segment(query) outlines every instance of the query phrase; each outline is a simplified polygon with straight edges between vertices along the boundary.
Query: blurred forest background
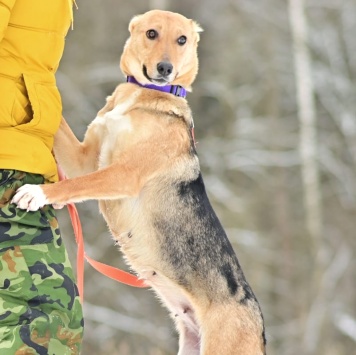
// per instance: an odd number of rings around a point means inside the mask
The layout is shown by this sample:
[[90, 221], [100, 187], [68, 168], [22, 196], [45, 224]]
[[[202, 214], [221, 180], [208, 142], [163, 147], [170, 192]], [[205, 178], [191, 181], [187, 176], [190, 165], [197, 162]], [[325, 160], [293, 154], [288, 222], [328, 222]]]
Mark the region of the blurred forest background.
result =
[[[154, 8], [163, 8], [180, 13], [199, 22], [204, 29], [199, 47], [200, 71], [188, 100], [194, 113], [199, 156], [208, 192], [214, 207], [229, 235], [247, 278], [257, 296], [264, 314], [268, 344], [268, 354], [289, 355], [321, 355], [356, 354], [356, 85], [356, 0], [305, 0], [260, 0], [77, 0], [79, 9], [74, 11], [74, 30], [68, 33], [65, 53], [57, 77], [64, 104], [64, 114], [77, 136], [82, 139], [86, 128], [117, 84], [125, 80], [118, 67], [121, 52], [128, 35], [128, 23], [133, 16]], [[177, 336], [167, 312], [155, 298], [151, 291], [131, 288], [104, 277], [86, 265], [85, 288], [85, 309], [86, 327], [83, 355], [152, 355], [175, 354], [177, 350]], [[87, 253], [96, 259], [117, 267], [126, 268], [98, 211], [97, 203], [93, 201], [78, 205], [83, 225]], [[76, 247], [67, 213], [64, 208], [59, 214], [63, 235], [75, 266]]]

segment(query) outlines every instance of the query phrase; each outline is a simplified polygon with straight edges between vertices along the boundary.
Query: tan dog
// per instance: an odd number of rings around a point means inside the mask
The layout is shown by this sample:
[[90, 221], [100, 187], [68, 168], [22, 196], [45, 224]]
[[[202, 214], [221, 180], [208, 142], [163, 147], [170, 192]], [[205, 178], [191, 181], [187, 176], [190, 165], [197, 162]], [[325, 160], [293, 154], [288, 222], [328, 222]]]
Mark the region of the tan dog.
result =
[[56, 137], [55, 152], [59, 162], [71, 179], [57, 183], [36, 186], [26, 185], [19, 189], [13, 200], [20, 208], [35, 210], [46, 204], [63, 204], [91, 199], [99, 200], [101, 212], [132, 269], [153, 288], [169, 310], [180, 335], [179, 355], [200, 355], [265, 354], [265, 341], [263, 319], [258, 303], [244, 276], [234, 252], [218, 219], [209, 202], [204, 186], [192, 135], [192, 116], [186, 100], [180, 96], [194, 81], [198, 69], [197, 46], [201, 29], [195, 22], [175, 13], [160, 11], [152, 11], [132, 19], [129, 27], [131, 35], [125, 46], [120, 66], [131, 82], [119, 85], [88, 129], [83, 144], [77, 140], [64, 120]]

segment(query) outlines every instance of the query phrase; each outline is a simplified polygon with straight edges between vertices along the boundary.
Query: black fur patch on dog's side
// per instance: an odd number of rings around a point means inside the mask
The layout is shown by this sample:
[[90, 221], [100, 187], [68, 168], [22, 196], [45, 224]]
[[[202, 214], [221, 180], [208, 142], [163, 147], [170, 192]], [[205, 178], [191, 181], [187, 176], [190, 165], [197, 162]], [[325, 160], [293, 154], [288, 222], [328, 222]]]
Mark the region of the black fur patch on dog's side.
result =
[[250, 287], [246, 282], [243, 286], [243, 294], [244, 296], [240, 299], [240, 303], [246, 305], [249, 300], [253, 300], [256, 301], [256, 298], [252, 291]]
[[[155, 227], [161, 239], [160, 244], [163, 257], [176, 271], [177, 282], [189, 289], [197, 285], [190, 285], [191, 280], [197, 280], [205, 285], [204, 288], [214, 294], [214, 286], [215, 280], [210, 277], [214, 275], [223, 277], [226, 281], [227, 290], [233, 296], [237, 294], [238, 290], [242, 291], [247, 283], [245, 279], [236, 256], [223, 228], [211, 205], [207, 195], [201, 173], [193, 181], [183, 181], [174, 185], [175, 194], [170, 195], [160, 201], [165, 201], [165, 205], [160, 207], [166, 212], [154, 218]], [[171, 215], [172, 205], [176, 206], [173, 211], [176, 215]]]
[[234, 296], [236, 293], [238, 289], [238, 285], [234, 275], [232, 267], [229, 263], [225, 263], [221, 268], [220, 271], [222, 275], [226, 278], [228, 287], [229, 290], [231, 295]]

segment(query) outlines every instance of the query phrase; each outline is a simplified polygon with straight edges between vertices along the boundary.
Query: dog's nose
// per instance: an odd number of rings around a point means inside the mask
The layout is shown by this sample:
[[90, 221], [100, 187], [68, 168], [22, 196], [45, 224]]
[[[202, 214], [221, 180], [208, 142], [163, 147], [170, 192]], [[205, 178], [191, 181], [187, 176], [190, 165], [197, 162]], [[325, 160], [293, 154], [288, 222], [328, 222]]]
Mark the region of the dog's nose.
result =
[[161, 62], [157, 64], [157, 69], [160, 75], [161, 74], [163, 76], [167, 76], [171, 74], [173, 70], [173, 65], [171, 63], [167, 62]]

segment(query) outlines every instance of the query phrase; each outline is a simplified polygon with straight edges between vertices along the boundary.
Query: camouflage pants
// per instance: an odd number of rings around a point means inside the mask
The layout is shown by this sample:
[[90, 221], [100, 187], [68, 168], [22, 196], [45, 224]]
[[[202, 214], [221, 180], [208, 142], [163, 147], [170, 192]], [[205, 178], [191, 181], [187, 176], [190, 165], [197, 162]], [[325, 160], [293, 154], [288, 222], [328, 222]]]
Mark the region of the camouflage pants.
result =
[[59, 232], [57, 220], [52, 207], [46, 206], [37, 212], [27, 212], [16, 208], [14, 204], [9, 203], [16, 189], [26, 183], [38, 184], [43, 182], [43, 176], [11, 170], [0, 170], [0, 355], [28, 355], [33, 354], [48, 355], [66, 355], [79, 354], [83, 330], [83, 323], [82, 310], [68, 257]]

